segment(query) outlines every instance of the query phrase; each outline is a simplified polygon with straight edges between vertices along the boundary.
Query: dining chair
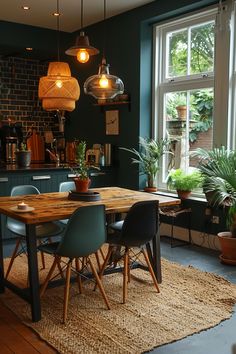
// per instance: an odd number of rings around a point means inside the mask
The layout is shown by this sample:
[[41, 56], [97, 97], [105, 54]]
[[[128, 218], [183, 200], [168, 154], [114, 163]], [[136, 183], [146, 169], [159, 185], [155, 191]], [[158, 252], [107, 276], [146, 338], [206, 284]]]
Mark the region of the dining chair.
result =
[[[148, 255], [147, 250], [150, 251], [150, 246], [149, 242], [155, 237], [158, 230], [158, 201], [142, 201], [134, 204], [128, 212], [124, 220], [113, 223], [107, 227], [113, 232], [107, 234], [107, 242], [109, 245], [109, 249], [100, 273], [99, 274], [101, 279], [115, 249], [116, 252], [116, 246], [125, 246], [124, 254], [120, 253], [120, 258], [124, 260], [123, 277], [123, 303], [126, 303], [127, 293], [127, 286], [131, 278], [130, 271], [140, 256], [142, 254], [152, 278], [153, 282], [158, 293], [160, 292], [155, 274]], [[135, 260], [132, 259], [131, 254], [132, 254]], [[138, 251], [134, 250], [138, 249]]]
[[[59, 192], [68, 192], [72, 190], [75, 190], [75, 185], [73, 181], [64, 181], [66, 182], [61, 182], [59, 185]], [[61, 223], [65, 225], [66, 224], [68, 223], [68, 219], [64, 219], [59, 221], [61, 222]]]
[[[7, 220], [6, 225], [8, 229], [12, 233], [17, 236], [15, 248], [12, 254], [6, 273], [5, 278], [7, 279], [12, 268], [15, 258], [23, 253], [26, 253], [26, 250], [24, 246], [26, 233], [25, 224], [17, 220], [8, 217]], [[40, 224], [36, 226], [36, 236], [40, 244], [44, 240], [50, 240], [51, 237], [57, 236], [61, 234], [64, 228], [58, 223], [54, 222], [48, 222], [46, 223]], [[12, 188], [10, 196], [14, 196], [25, 195], [40, 194], [40, 192], [35, 186], [31, 185], [19, 185]], [[44, 256], [41, 252], [42, 265], [45, 269], [45, 263]]]
[[[61, 182], [59, 185], [59, 192], [65, 192], [75, 190], [75, 185], [73, 181], [64, 181], [66, 182]], [[99, 255], [100, 254], [102, 258], [102, 262], [104, 262], [105, 258], [104, 251], [103, 253], [102, 247], [100, 250], [95, 252], [95, 255], [98, 266], [99, 271], [100, 270], [102, 265], [101, 262]], [[64, 225], [68, 223], [68, 219], [64, 219], [59, 221]]]
[[[50, 255], [54, 256], [54, 261], [48, 273], [44, 282], [41, 287], [40, 296], [43, 296], [46, 289], [51, 278], [55, 278], [54, 271], [57, 264], [63, 262], [66, 272], [63, 313], [63, 323], [66, 323], [69, 298], [69, 292], [71, 275], [71, 271], [75, 272], [78, 282], [79, 292], [82, 293], [82, 283], [81, 278], [82, 276], [86, 278], [85, 270], [88, 270], [88, 265], [90, 267], [105, 303], [108, 309], [111, 309], [103, 286], [92, 260], [90, 256], [96, 252], [106, 241], [105, 209], [105, 205], [90, 205], [92, 206], [79, 207], [71, 216], [66, 226], [60, 242], [55, 242], [39, 246], [40, 250]], [[75, 267], [71, 265], [75, 259]], [[87, 262], [83, 262], [85, 258]]]

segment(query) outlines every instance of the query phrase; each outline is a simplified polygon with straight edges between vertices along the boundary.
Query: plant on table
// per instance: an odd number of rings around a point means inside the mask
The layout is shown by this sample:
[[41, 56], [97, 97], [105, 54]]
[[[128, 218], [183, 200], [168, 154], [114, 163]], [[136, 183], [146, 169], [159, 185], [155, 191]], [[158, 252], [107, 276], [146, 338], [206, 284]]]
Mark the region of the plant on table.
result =
[[151, 191], [155, 191], [156, 189], [155, 185], [157, 174], [160, 168], [160, 161], [162, 156], [166, 153], [172, 153], [168, 150], [169, 148], [169, 141], [167, 138], [158, 140], [147, 138], [139, 137], [139, 151], [134, 148], [129, 149], [127, 148], [120, 148], [131, 153], [135, 156], [132, 160], [132, 163], [139, 164], [140, 168], [140, 173], [147, 175], [147, 188], [144, 190]]
[[89, 173], [89, 166], [86, 161], [86, 142], [84, 141], [79, 141], [81, 142], [75, 144], [75, 157], [76, 167], [72, 167], [73, 174], [74, 172], [76, 176], [74, 179], [75, 184], [76, 188], [76, 191], [81, 192], [87, 192], [91, 181], [90, 182]]

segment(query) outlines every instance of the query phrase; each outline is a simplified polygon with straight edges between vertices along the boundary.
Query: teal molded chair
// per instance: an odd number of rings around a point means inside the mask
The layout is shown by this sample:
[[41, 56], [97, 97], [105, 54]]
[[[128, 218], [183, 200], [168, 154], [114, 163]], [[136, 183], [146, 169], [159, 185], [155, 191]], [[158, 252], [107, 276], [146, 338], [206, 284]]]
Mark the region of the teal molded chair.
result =
[[[61, 182], [59, 186], [59, 192], [68, 192], [75, 189], [75, 185], [73, 181], [68, 181], [64, 182]], [[68, 219], [64, 219], [59, 221], [61, 222], [61, 223], [65, 225], [66, 224], [68, 223]]]
[[[39, 292], [42, 297], [46, 289], [51, 278], [56, 276], [53, 275], [56, 265], [60, 264], [61, 260], [61, 257], [66, 257], [68, 260], [63, 259], [63, 265], [66, 261], [66, 273], [64, 297], [63, 316], [63, 323], [65, 323], [67, 316], [71, 270], [76, 273], [79, 287], [79, 292], [82, 293], [82, 284], [81, 277], [82, 275], [86, 277], [84, 270], [88, 268], [89, 265], [94, 276], [103, 298], [108, 309], [110, 308], [107, 297], [102, 284], [95, 267], [89, 256], [93, 254], [106, 242], [105, 205], [91, 205], [93, 206], [81, 207], [76, 210], [69, 219], [60, 242], [56, 242], [38, 246], [41, 251], [54, 256], [54, 261]], [[75, 267], [72, 267], [73, 260], [75, 260]]]
[[[64, 181], [66, 182], [61, 182], [59, 186], [59, 192], [68, 192], [75, 189], [75, 185], [73, 181]], [[102, 258], [102, 262], [104, 262], [105, 258], [104, 251], [103, 253], [102, 247], [99, 251], [99, 252], [95, 252], [95, 255], [97, 262], [99, 270], [101, 270], [102, 265], [100, 259], [99, 254], [100, 252], [100, 254]], [[64, 225], [68, 223], [68, 219], [64, 219], [62, 220], [59, 221]]]
[[[11, 218], [7, 218], [7, 222], [6, 224], [8, 229], [12, 233], [17, 236], [16, 245], [11, 258], [8, 268], [6, 272], [6, 278], [8, 277], [14, 262], [15, 258], [26, 251], [24, 244], [26, 235], [25, 224], [17, 220]], [[58, 223], [52, 222], [48, 222], [36, 226], [36, 235], [38, 239], [42, 241], [45, 237], [47, 240], [54, 236], [57, 236], [61, 234], [64, 228]], [[32, 194], [40, 194], [39, 190], [35, 186], [31, 185], [19, 185], [12, 188], [11, 192], [11, 196], [25, 195]], [[43, 268], [45, 268], [45, 263], [43, 254], [41, 252], [42, 262]]]
[[[146, 263], [157, 291], [159, 294], [159, 289], [157, 280], [147, 253], [145, 249], [145, 246], [151, 249], [149, 243], [156, 235], [158, 228], [158, 201], [142, 201], [134, 204], [130, 209], [123, 221], [119, 221], [109, 225], [109, 229], [113, 232], [107, 236], [107, 242], [110, 246], [105, 260], [100, 273], [100, 279], [108, 263], [111, 260], [113, 252], [118, 247], [124, 246], [125, 250], [122, 256], [120, 252], [120, 258], [124, 258], [123, 285], [123, 303], [126, 303], [127, 293], [127, 286], [130, 279], [130, 271], [137, 260], [142, 253], [143, 259]], [[132, 261], [131, 255], [134, 256], [135, 261]]]

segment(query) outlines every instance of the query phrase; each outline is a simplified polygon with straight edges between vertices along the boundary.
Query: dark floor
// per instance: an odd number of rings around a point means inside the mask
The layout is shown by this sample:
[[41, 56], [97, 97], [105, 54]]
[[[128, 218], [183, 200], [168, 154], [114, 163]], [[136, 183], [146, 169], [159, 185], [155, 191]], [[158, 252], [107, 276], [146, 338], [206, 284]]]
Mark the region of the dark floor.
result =
[[[234, 353], [233, 352], [233, 344], [236, 344], [236, 305], [235, 307], [233, 316], [228, 320], [224, 321], [217, 326], [213, 328], [191, 336], [179, 341], [159, 347], [150, 353], [162, 354], [236, 354], [236, 349]], [[189, 246], [170, 248], [170, 245], [164, 240], [161, 245], [162, 253], [162, 257], [175, 262], [185, 265], [191, 265], [204, 271], [212, 272], [220, 275], [232, 282], [236, 283], [236, 266], [222, 265], [218, 258], [219, 252], [210, 250], [196, 246]]]

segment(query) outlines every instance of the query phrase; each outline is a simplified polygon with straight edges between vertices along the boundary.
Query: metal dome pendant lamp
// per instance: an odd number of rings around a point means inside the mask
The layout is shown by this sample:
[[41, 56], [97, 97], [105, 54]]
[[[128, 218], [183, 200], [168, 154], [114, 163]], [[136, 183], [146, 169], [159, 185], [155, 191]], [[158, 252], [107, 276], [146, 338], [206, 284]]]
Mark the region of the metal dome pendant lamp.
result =
[[80, 95], [80, 89], [78, 81], [75, 78], [71, 77], [71, 72], [68, 63], [64, 62], [60, 62], [59, 37], [60, 32], [59, 29], [59, 19], [60, 15], [59, 8], [59, 0], [57, 0], [57, 11], [55, 16], [57, 17], [57, 62], [50, 62], [48, 69], [47, 76], [40, 78], [38, 92], [39, 99], [41, 99], [43, 108], [47, 111], [62, 110], [69, 111], [73, 111], [75, 108], [75, 102], [79, 99]]
[[[91, 95], [96, 99], [102, 100], [111, 99], [124, 92], [124, 85], [121, 79], [118, 77], [109, 73], [109, 64], [106, 63], [104, 52], [103, 51], [103, 56], [101, 64], [99, 65], [99, 69], [98, 74], [90, 77], [85, 81], [84, 86], [84, 90], [85, 94]], [[104, 25], [105, 27], [106, 14], [106, 0], [104, 0]], [[104, 29], [104, 39], [105, 37], [105, 28]]]
[[89, 61], [90, 56], [99, 54], [99, 50], [94, 47], [90, 46], [89, 39], [87, 35], [86, 37], [84, 31], [82, 31], [83, 27], [83, 0], [79, 0], [81, 1], [81, 28], [80, 33], [76, 40], [75, 46], [70, 47], [65, 53], [68, 55], [72, 56], [76, 56], [78, 61], [81, 63], [85, 63]]

